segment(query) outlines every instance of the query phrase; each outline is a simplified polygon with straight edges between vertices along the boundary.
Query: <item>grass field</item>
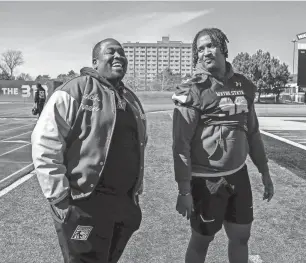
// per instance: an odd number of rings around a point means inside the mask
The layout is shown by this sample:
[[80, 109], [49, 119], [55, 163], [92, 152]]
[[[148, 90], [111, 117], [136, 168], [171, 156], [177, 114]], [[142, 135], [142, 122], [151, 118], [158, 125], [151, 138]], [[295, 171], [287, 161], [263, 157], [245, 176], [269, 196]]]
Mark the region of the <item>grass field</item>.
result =
[[[171, 135], [172, 123], [170, 115], [173, 107], [170, 98], [172, 93], [167, 94], [139, 93], [138, 95], [144, 104], [144, 108], [152, 113], [147, 113], [149, 140], [146, 151], [145, 168], [145, 189], [140, 201], [143, 213], [143, 220], [139, 231], [132, 237], [119, 263], [183, 263], [185, 251], [190, 233], [189, 222], [178, 214], [175, 209], [177, 193], [176, 184], [174, 180], [171, 146], [172, 140]], [[254, 165], [248, 160], [248, 164], [253, 191], [255, 219], [250, 242], [250, 263], [306, 263], [306, 223], [304, 217], [306, 212], [305, 199], [305, 167], [306, 152], [263, 135], [270, 164], [271, 174], [275, 184], [276, 194], [273, 200], [269, 203], [262, 201], [262, 187], [260, 177]], [[33, 176], [22, 184], [0, 197], [0, 263], [58, 263], [62, 262], [56, 235], [47, 203], [41, 192], [36, 177]], [[5, 153], [25, 144], [29, 139], [35, 120], [28, 112], [24, 113], [24, 104], [0, 104], [1, 112], [9, 116], [1, 125], [0, 134], [1, 150]], [[258, 116], [305, 116], [306, 110], [305, 105], [272, 105], [256, 104]], [[223, 229], [216, 237], [209, 249], [207, 263], [227, 263], [226, 239]], [[6, 161], [22, 166], [23, 162], [29, 162], [30, 151], [24, 152], [21, 148], [10, 155], [0, 157], [3, 179], [5, 169], [8, 169]], [[28, 118], [20, 118], [21, 114], [28, 114]], [[171, 109], [167, 113], [158, 111]], [[4, 148], [4, 140], [9, 148]], [[25, 106], [31, 109], [32, 103]]]
[[[190, 232], [189, 222], [175, 211], [176, 196], [177, 190], [174, 180], [171, 147], [171, 119], [169, 113], [148, 113], [148, 122], [149, 140], [146, 152], [145, 189], [140, 201], [143, 212], [143, 219], [140, 229], [131, 239], [119, 263], [182, 263]], [[248, 161], [249, 168], [254, 195], [254, 201], [255, 219], [250, 242], [250, 262], [255, 263], [299, 263], [306, 262], [306, 240], [305, 236], [306, 224], [304, 217], [306, 210], [304, 203], [306, 182], [285, 167], [279, 165], [271, 159], [270, 167], [276, 190], [275, 198], [270, 203], [262, 202], [262, 188], [259, 175], [254, 166]], [[58, 244], [46, 201], [42, 195], [36, 177], [33, 177], [1, 198], [0, 215], [0, 243], [1, 263], [57, 263], [62, 262]], [[227, 263], [226, 252], [226, 240], [223, 229], [216, 237], [209, 250], [207, 263]], [[278, 151], [283, 152], [285, 146], [281, 145]]]
[[[302, 104], [261, 104], [256, 103], [255, 105], [256, 111], [258, 116], [265, 117], [265, 116], [276, 117], [283, 116], [292, 117], [305, 116], [306, 112], [306, 105]], [[137, 94], [143, 104], [146, 111], [152, 111], [169, 110], [173, 109], [173, 104], [171, 99], [173, 92], [143, 92], [139, 91]], [[0, 118], [35, 118], [31, 112], [33, 105], [34, 104], [29, 102], [23, 101], [25, 102], [0, 102]]]

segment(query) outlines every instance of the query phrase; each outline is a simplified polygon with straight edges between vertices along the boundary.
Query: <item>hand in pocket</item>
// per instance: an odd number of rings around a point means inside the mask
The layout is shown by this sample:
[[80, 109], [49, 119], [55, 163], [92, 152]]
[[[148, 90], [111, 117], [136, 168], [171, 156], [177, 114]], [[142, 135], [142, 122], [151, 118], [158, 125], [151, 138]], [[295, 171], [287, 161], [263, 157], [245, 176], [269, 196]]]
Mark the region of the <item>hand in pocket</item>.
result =
[[56, 204], [52, 205], [51, 204], [51, 208], [56, 216], [62, 221], [64, 221], [66, 218], [68, 214], [69, 210], [69, 199], [67, 196], [65, 199]]

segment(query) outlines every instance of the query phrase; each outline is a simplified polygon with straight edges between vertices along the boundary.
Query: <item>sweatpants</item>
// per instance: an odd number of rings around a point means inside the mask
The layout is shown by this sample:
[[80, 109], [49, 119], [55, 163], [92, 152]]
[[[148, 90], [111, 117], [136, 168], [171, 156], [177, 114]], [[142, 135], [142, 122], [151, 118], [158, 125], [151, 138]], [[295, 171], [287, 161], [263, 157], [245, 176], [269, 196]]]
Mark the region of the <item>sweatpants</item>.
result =
[[63, 257], [65, 263], [115, 263], [119, 260], [128, 241], [134, 232], [139, 229], [142, 218], [142, 214], [139, 205], [136, 205], [130, 196], [126, 195], [116, 195], [94, 192], [89, 198], [78, 200], [71, 200], [67, 216], [64, 220], [60, 220], [51, 208], [51, 211]]

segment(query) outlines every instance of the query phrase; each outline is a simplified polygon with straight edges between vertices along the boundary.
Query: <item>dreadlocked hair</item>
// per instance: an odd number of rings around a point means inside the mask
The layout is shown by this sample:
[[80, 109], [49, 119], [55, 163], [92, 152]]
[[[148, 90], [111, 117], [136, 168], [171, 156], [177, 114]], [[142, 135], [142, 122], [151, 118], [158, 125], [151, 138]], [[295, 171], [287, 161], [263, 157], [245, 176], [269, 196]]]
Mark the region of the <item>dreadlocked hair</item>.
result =
[[211, 39], [213, 45], [220, 48], [222, 55], [223, 53], [226, 59], [228, 56], [227, 42], [229, 42], [226, 35], [219, 29], [217, 28], [204, 28], [196, 34], [192, 44], [193, 63], [193, 67], [195, 68], [198, 61], [198, 57], [197, 42], [199, 36], [202, 35], [208, 35]]

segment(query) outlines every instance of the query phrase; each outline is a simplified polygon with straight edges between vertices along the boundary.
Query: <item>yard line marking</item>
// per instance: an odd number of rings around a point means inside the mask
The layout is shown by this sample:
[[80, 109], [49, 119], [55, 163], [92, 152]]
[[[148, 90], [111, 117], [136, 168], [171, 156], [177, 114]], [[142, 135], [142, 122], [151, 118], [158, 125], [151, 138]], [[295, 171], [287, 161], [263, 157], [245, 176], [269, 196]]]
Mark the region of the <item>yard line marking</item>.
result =
[[151, 113], [151, 114], [154, 113], [164, 113], [171, 112], [174, 110], [165, 110], [161, 111], [154, 111], [146, 112], [146, 114]]
[[22, 164], [27, 164], [30, 162], [18, 161], [6, 161], [0, 160], [0, 163], [4, 163], [17, 164], [15, 163]]
[[[10, 119], [10, 122], [5, 123], [2, 123], [0, 126], [0, 127], [7, 126], [13, 124], [18, 124], [20, 120], [24, 120], [23, 121], [28, 123], [28, 122], [32, 120], [33, 121], [32, 119], [28, 120], [20, 119]], [[14, 122], [12, 123], [11, 121], [13, 120], [18, 120], [18, 122]]]
[[251, 255], [250, 254], [249, 259], [252, 263], [263, 263], [263, 261], [259, 255]]
[[0, 197], [1, 197], [17, 187], [31, 178], [34, 174], [35, 173], [29, 173], [29, 174], [19, 179], [15, 182], [7, 187], [0, 191]]
[[3, 132], [11, 131], [12, 130], [19, 129], [19, 128], [33, 125], [34, 124], [30, 124], [21, 126], [15, 128], [2, 131], [0, 131], [0, 133]]
[[261, 133], [265, 135], [281, 141], [294, 146], [304, 150], [306, 150], [306, 146], [289, 140], [273, 134], [262, 130], [260, 130]]
[[24, 167], [10, 175], [1, 180], [0, 179], [0, 183], [1, 183], [7, 180], [15, 175], [20, 172], [24, 170], [33, 165], [33, 163], [30, 164]]
[[15, 136], [14, 136], [1, 140], [0, 142], [6, 142], [6, 140], [7, 140], [21, 136], [32, 132], [33, 131], [29, 131]]
[[0, 157], [1, 157], [9, 153], [13, 152], [22, 148], [31, 144], [32, 143], [28, 143], [28, 144], [22, 146], [9, 151], [0, 155]]
[[4, 140], [6, 141], [0, 141], [2, 142], [15, 143], [28, 143], [30, 142], [22, 140], [12, 141], [8, 141]]

